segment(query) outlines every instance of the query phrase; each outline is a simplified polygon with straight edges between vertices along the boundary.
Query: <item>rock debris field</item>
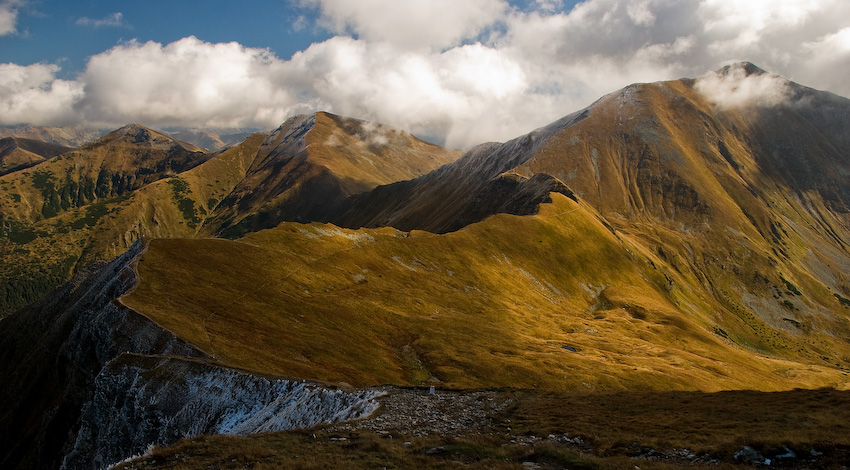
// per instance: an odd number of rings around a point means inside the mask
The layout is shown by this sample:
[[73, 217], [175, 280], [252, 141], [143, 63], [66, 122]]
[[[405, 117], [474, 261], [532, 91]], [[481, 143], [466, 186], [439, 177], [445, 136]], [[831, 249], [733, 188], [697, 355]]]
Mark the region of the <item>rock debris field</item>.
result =
[[426, 389], [386, 388], [386, 395], [378, 398], [382, 406], [368, 418], [336, 424], [327, 428], [328, 432], [342, 433], [361, 430], [372, 431], [380, 434], [394, 432], [416, 437], [433, 434], [452, 435], [481, 431], [493, 425], [492, 416], [506, 409], [511, 404], [511, 400], [499, 397], [495, 391], [467, 391], [461, 392], [437, 390], [432, 394]]

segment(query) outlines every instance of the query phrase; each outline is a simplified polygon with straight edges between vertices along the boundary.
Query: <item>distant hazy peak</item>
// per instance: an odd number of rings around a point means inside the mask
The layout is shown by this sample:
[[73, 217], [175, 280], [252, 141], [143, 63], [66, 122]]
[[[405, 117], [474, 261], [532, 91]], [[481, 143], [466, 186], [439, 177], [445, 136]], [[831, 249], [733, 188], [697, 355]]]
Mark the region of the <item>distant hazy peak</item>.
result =
[[190, 151], [197, 152], [204, 151], [199, 147], [185, 142], [179, 141], [167, 135], [136, 123], [132, 123], [124, 126], [109, 133], [99, 139], [87, 144], [88, 147], [94, 147], [110, 143], [124, 142], [125, 143], [149, 145], [159, 147], [169, 147], [178, 145]]
[[22, 126], [0, 127], [0, 137], [9, 137], [24, 138], [67, 147], [76, 147], [92, 141], [102, 136], [104, 134], [96, 129], [92, 129], [73, 127], [38, 127], [27, 125], [20, 125]]

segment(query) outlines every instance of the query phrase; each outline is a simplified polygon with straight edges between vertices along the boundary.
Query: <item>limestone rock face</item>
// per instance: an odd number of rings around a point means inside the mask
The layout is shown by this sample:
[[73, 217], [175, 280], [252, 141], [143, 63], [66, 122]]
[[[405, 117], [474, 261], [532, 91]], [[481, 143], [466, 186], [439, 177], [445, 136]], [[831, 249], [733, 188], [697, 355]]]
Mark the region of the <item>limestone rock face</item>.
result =
[[123, 353], [179, 355], [189, 357], [199, 357], [203, 354], [146, 318], [116, 303], [115, 299], [127, 291], [136, 281], [130, 265], [144, 248], [138, 241], [130, 250], [109, 263], [104, 263], [78, 276], [36, 304], [3, 319], [0, 329], [0, 380], [4, 385], [4, 413], [0, 418], [0, 438], [7, 449], [0, 457], [0, 468], [58, 468], [63, 456], [75, 443], [82, 408], [93, 396], [95, 379], [109, 362]]
[[94, 396], [83, 407], [80, 430], [73, 449], [65, 459], [62, 468], [71, 469], [101, 468], [141, 453], [151, 444], [170, 444], [182, 438], [206, 434], [242, 435], [310, 427], [323, 423], [333, 423], [369, 415], [377, 408], [376, 391], [344, 392], [297, 381], [259, 377], [186, 359], [122, 354], [103, 369], [95, 381]]

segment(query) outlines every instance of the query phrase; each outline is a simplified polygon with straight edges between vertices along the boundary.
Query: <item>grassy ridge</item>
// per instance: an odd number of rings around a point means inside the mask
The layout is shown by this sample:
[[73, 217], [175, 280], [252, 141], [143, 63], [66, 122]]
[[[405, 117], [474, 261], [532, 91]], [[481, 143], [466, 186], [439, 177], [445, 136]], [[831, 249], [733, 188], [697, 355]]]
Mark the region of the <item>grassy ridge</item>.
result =
[[771, 390], [846, 384], [847, 376], [841, 369], [822, 365], [786, 350], [772, 351], [769, 356], [746, 351], [705, 325], [705, 319], [679, 308], [666, 290], [666, 277], [631, 245], [611, 232], [589, 207], [553, 193], [553, 204], [543, 204], [539, 215], [525, 217], [498, 215], [441, 237], [423, 232], [404, 233], [389, 229], [351, 231], [320, 224], [289, 224], [249, 235], [236, 242], [217, 240], [153, 240], [139, 263], [140, 286], [122, 301], [230, 366], [280, 375], [357, 385], [439, 383], [451, 387], [515, 387], [551, 390], [685, 389], [716, 390], [745, 388]]

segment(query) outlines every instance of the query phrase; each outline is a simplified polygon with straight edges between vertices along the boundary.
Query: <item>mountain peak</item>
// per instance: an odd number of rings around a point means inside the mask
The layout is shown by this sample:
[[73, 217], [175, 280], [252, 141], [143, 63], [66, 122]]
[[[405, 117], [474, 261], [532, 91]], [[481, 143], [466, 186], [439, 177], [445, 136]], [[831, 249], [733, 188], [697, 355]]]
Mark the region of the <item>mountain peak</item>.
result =
[[318, 112], [317, 113], [307, 114], [301, 114], [289, 117], [274, 131], [271, 133], [274, 133], [280, 130], [287, 128], [300, 128], [304, 126], [310, 127], [315, 121], [317, 115], [321, 113]]
[[109, 133], [88, 145], [93, 146], [118, 143], [140, 145], [153, 147], [161, 149], [167, 149], [175, 146], [179, 146], [191, 152], [202, 152], [203, 149], [191, 144], [177, 140], [163, 133], [159, 132], [137, 123], [133, 123], [124, 126]]
[[760, 76], [768, 73], [763, 69], [748, 61], [741, 61], [728, 64], [715, 71], [715, 74], [725, 77], [741, 74], [745, 77], [754, 76]]
[[105, 137], [112, 138], [109, 140], [114, 140], [117, 138], [126, 137], [131, 138], [134, 143], [138, 143], [151, 141], [155, 137], [160, 137], [170, 138], [142, 125], [136, 123], [132, 123], [124, 126], [109, 134]]

